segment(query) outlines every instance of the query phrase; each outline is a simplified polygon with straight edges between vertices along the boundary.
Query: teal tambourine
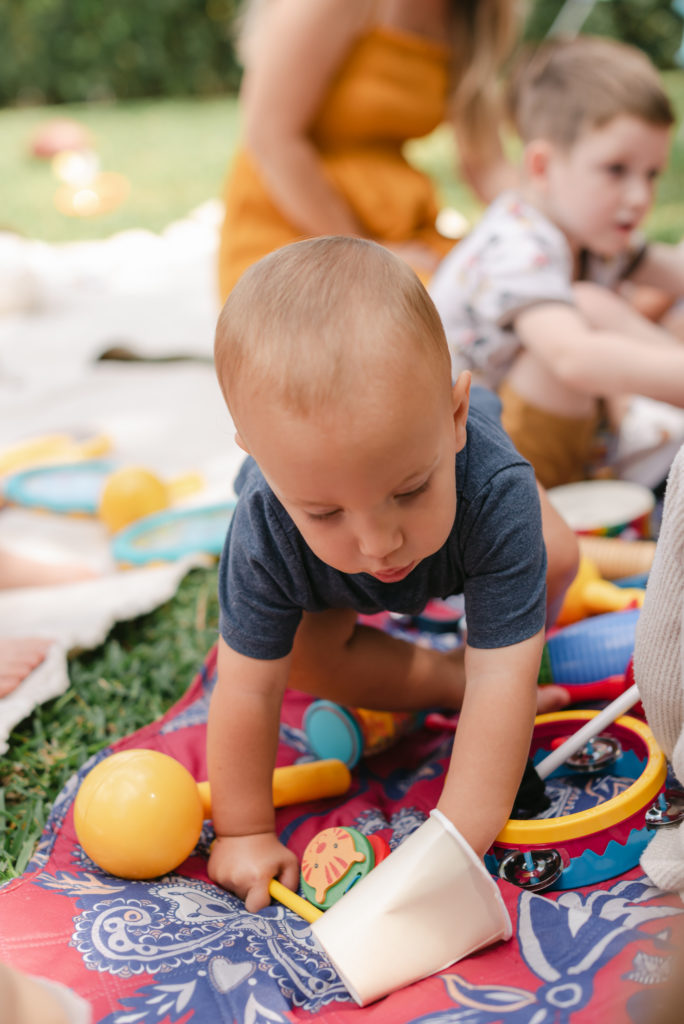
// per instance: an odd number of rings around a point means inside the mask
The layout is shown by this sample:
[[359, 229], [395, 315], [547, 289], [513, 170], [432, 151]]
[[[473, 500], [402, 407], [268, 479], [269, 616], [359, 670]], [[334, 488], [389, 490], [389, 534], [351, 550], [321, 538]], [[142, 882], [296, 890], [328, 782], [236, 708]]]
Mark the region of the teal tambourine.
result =
[[201, 553], [218, 556], [221, 552], [234, 507], [234, 501], [212, 506], [163, 511], [143, 518], [121, 530], [112, 540], [112, 553], [117, 563], [134, 566], [140, 566], [153, 562], [166, 562], [175, 561], [188, 554]]
[[28, 469], [12, 475], [6, 481], [3, 488], [5, 500], [12, 504], [62, 514], [84, 515], [95, 516], [102, 488], [107, 477], [116, 467], [113, 462], [106, 460], [89, 460]]

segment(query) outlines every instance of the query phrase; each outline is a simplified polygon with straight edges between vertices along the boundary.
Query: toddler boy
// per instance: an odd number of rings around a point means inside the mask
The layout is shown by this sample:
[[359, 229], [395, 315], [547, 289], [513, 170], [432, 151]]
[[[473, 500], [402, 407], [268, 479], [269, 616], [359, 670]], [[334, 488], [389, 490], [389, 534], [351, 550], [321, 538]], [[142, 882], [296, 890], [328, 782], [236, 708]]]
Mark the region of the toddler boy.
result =
[[684, 407], [684, 350], [669, 333], [637, 314], [614, 290], [622, 280], [656, 286], [673, 295], [684, 295], [684, 258], [675, 247], [657, 243], [645, 244], [635, 231], [651, 207], [655, 183], [667, 160], [673, 113], [655, 68], [640, 50], [605, 38], [579, 37], [569, 42], [551, 42], [538, 49], [512, 82], [511, 110], [524, 146], [520, 191], [502, 195], [493, 203], [470, 235], [447, 256], [431, 281], [430, 291], [445, 326], [455, 372], [467, 367], [487, 386], [498, 389], [503, 404], [502, 422], [518, 450], [530, 460], [541, 483], [547, 487], [586, 477], [598, 420], [598, 400], [635, 393]]
[[[272, 253], [250, 268], [233, 289], [218, 320], [215, 355], [218, 377], [236, 429], [236, 441], [250, 455], [237, 478], [238, 499], [221, 560], [219, 579], [221, 610], [217, 681], [208, 722], [208, 762], [216, 837], [208, 867], [213, 880], [241, 896], [251, 912], [267, 904], [270, 877], [298, 888], [298, 860], [276, 837], [272, 790], [281, 703], [286, 686], [349, 705], [392, 710], [438, 707], [462, 708], [453, 752], [438, 806], [482, 857], [509, 816], [529, 750], [545, 621], [545, 552], [537, 488], [531, 468], [514, 449], [496, 419], [496, 398], [482, 389], [469, 408], [470, 374], [463, 372], [452, 386], [449, 354], [439, 317], [422, 284], [407, 265], [378, 245], [360, 239], [333, 237], [299, 242]], [[422, 648], [357, 623], [358, 613], [420, 611], [430, 598], [464, 592], [468, 629], [466, 650], [446, 654]]]

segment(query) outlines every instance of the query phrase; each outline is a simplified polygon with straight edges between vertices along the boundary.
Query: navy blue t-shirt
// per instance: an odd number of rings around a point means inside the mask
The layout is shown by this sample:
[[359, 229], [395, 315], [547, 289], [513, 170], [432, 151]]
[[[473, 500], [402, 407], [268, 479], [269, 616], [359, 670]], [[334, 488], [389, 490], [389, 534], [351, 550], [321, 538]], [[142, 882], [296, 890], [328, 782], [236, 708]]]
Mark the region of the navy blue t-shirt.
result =
[[385, 610], [416, 615], [431, 599], [464, 593], [469, 646], [494, 649], [518, 643], [536, 634], [544, 626], [546, 554], [543, 541], [538, 496], [532, 468], [516, 451], [498, 421], [498, 399], [481, 388], [473, 388], [467, 426], [467, 442], [455, 460], [457, 507], [453, 528], [443, 547], [419, 563], [405, 579], [386, 584], [365, 573], [346, 574], [327, 565], [312, 552], [251, 457], [243, 464], [235, 484], [239, 495], [222, 554], [219, 571], [220, 632], [229, 647], [254, 659], [275, 659], [288, 655], [303, 611], [314, 612], [332, 608], [352, 608], [365, 615]]

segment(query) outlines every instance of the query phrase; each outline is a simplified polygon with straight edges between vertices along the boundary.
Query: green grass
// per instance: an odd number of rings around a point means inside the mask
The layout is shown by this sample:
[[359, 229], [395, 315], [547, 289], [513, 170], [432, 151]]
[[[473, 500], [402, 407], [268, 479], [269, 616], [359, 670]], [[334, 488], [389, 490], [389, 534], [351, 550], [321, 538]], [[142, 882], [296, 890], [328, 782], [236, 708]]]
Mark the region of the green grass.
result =
[[12, 732], [8, 752], [0, 758], [0, 882], [23, 872], [47, 818], [52, 802], [72, 774], [95, 752], [160, 717], [185, 692], [217, 636], [216, 570], [196, 570], [186, 577], [172, 601], [148, 615], [115, 627], [102, 647], [71, 659], [69, 669], [71, 684], [66, 693], [38, 708]]
[[[218, 195], [238, 130], [238, 112], [234, 99], [213, 100], [151, 100], [123, 104], [1, 111], [0, 116], [0, 188], [2, 196], [1, 225], [29, 236], [55, 242], [100, 237], [131, 227], [159, 231], [204, 201]], [[0, 758], [0, 880], [9, 879], [25, 869], [53, 801], [66, 781], [96, 750], [156, 719], [184, 693], [215, 638], [217, 624], [216, 571], [196, 571], [184, 580], [173, 600], [150, 615], [116, 627], [102, 646], [70, 661], [71, 686], [64, 695], [40, 707], [13, 731], [8, 752]], [[75, 117], [92, 131], [103, 169], [125, 174], [132, 184], [129, 199], [113, 214], [88, 220], [75, 220], [58, 215], [52, 201], [57, 183], [48, 164], [29, 156], [30, 141], [37, 127], [53, 116]], [[453, 172], [455, 162], [450, 133], [443, 129], [412, 147], [410, 157], [436, 177], [445, 202], [455, 206], [472, 219], [481, 208]], [[658, 202], [647, 227], [652, 235], [671, 242], [684, 238], [684, 133], [676, 133], [670, 165], [659, 189]], [[667, 84], [680, 117], [684, 114], [684, 72], [668, 73]]]
[[[208, 199], [218, 197], [239, 131], [239, 110], [234, 97], [211, 99], [155, 99], [112, 104], [84, 104], [45, 108], [7, 109], [0, 111], [0, 189], [2, 196], [0, 227], [34, 238], [57, 242], [105, 237], [127, 228], [144, 228], [157, 232]], [[37, 129], [54, 117], [74, 118], [90, 131], [103, 170], [123, 174], [130, 183], [130, 195], [114, 212], [89, 218], [68, 218], [56, 210], [53, 197], [59, 184], [49, 163], [31, 156], [31, 142]], [[444, 203], [456, 207], [472, 220], [482, 208], [455, 172], [456, 159], [450, 130], [442, 128], [409, 148], [411, 159], [435, 178]], [[663, 240], [676, 241], [684, 236], [684, 197], [681, 186], [684, 175], [684, 129], [675, 134], [670, 164], [659, 188], [657, 205], [647, 224], [648, 233]], [[684, 119], [684, 72], [674, 70], [664, 76], [679, 117]]]
[[[226, 97], [221, 99], [145, 100], [113, 104], [87, 104], [42, 108], [0, 110], [0, 188], [2, 195], [0, 226], [29, 237], [59, 242], [105, 237], [128, 228], [143, 228], [158, 232], [206, 200], [220, 195], [222, 184], [237, 136], [239, 117], [236, 99]], [[128, 197], [115, 211], [89, 218], [72, 218], [59, 213], [53, 202], [59, 183], [49, 161], [31, 156], [31, 144], [37, 130], [53, 118], [75, 119], [89, 130], [103, 171], [125, 175], [131, 187]]]

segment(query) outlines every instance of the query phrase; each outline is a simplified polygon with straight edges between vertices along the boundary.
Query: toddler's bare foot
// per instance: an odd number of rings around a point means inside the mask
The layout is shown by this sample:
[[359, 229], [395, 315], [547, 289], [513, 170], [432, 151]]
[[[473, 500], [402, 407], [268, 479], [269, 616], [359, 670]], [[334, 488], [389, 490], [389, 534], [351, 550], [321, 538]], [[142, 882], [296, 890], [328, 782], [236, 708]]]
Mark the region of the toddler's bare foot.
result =
[[570, 695], [566, 689], [561, 686], [553, 685], [545, 685], [537, 687], [537, 714], [548, 713], [565, 709], [570, 703]]
[[39, 637], [0, 637], [0, 698], [12, 692], [44, 659], [52, 641], [48, 639]]
[[95, 578], [98, 574], [90, 567], [82, 563], [54, 563], [37, 561], [20, 555], [3, 548], [0, 552], [0, 588], [5, 589], [34, 586], [47, 586], [81, 581]]

